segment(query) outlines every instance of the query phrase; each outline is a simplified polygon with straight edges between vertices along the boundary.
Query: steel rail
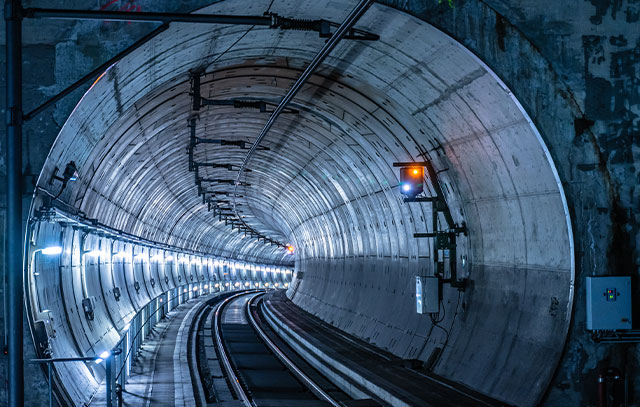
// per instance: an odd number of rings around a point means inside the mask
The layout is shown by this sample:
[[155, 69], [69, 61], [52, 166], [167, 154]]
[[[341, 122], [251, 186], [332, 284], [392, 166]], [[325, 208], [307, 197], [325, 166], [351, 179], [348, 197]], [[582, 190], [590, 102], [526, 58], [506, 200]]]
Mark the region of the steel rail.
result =
[[235, 181], [233, 193], [233, 208], [235, 215], [247, 228], [252, 229], [240, 216], [237, 207], [237, 188], [240, 182], [240, 179], [249, 161], [261, 142], [267, 134], [280, 114], [291, 101], [317, 68], [350, 30], [357, 21], [367, 10], [373, 2], [373, 0], [361, 0], [349, 14], [331, 37], [327, 41], [291, 88], [283, 98], [273, 112], [262, 130], [250, 148], [241, 165]]
[[232, 367], [223, 344], [220, 323], [223, 308], [232, 300], [248, 293], [243, 292], [230, 297], [229, 297], [221, 302], [216, 309], [214, 319], [214, 328], [216, 343], [222, 363], [228, 378], [238, 399], [240, 399], [243, 404], [248, 407], [256, 407], [254, 403], [251, 401], [246, 393]]
[[291, 371], [317, 396], [321, 399], [326, 401], [335, 407], [341, 407], [342, 405], [328, 394], [291, 361], [267, 335], [257, 322], [250, 310], [250, 305], [258, 298], [265, 295], [263, 294], [259, 294], [250, 299], [247, 303], [247, 313], [252, 326], [269, 348], [287, 368]]

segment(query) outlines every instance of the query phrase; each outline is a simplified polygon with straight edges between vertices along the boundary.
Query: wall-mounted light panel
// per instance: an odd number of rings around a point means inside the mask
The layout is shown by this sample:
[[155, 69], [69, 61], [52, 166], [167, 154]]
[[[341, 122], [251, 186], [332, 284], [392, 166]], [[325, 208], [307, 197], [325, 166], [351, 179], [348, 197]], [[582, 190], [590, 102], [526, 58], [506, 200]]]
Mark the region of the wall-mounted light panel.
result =
[[587, 330], [624, 330], [632, 328], [631, 305], [631, 277], [587, 277], [586, 281], [587, 285]]
[[435, 313], [439, 312], [439, 283], [437, 277], [424, 277], [416, 276], [416, 310], [418, 314]]

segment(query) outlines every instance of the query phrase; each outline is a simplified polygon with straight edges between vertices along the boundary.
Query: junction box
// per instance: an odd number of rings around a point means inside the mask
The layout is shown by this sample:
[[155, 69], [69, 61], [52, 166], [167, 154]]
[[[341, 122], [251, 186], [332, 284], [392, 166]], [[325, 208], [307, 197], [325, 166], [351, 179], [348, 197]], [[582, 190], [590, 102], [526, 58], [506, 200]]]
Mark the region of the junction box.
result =
[[596, 331], [601, 330], [627, 330], [632, 328], [631, 303], [631, 277], [586, 277], [587, 299], [587, 329]]
[[439, 312], [439, 279], [436, 277], [424, 277], [416, 276], [416, 309], [418, 314], [437, 313]]

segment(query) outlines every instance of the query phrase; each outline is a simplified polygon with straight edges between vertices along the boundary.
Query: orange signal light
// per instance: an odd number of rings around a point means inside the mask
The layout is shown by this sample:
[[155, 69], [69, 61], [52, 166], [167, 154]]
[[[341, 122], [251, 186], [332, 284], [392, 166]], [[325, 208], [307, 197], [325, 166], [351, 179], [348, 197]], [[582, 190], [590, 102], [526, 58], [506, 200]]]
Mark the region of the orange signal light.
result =
[[414, 169], [413, 172], [414, 175], [418, 175], [419, 174], [419, 170], [418, 169]]
[[294, 247], [292, 245], [288, 245], [287, 248], [287, 250], [291, 255], [294, 251]]

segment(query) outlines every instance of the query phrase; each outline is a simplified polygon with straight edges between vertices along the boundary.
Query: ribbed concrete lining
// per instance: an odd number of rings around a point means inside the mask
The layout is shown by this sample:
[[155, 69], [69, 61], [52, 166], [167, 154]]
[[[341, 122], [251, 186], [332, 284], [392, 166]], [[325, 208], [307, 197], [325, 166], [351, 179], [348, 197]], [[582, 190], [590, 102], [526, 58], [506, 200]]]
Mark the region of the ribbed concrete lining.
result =
[[[534, 405], [548, 384], [564, 343], [571, 305], [573, 276], [571, 239], [562, 193], [537, 133], [510, 93], [487, 68], [454, 41], [423, 22], [385, 6], [375, 5], [357, 25], [382, 36], [378, 42], [344, 41], [293, 102], [300, 115], [283, 115], [263, 143], [271, 150], [258, 152], [250, 164], [240, 201], [248, 223], [274, 238], [296, 244], [296, 269], [305, 275], [289, 291], [295, 303], [337, 326], [401, 356], [434, 361], [434, 372], [500, 399], [521, 405]], [[44, 188], [53, 168], [75, 159], [81, 178], [66, 189], [61, 198], [112, 227], [172, 245], [250, 261], [284, 263], [291, 261], [281, 249], [255, 242], [215, 221], [197, 196], [192, 173], [187, 172], [188, 119], [191, 113], [187, 71], [203, 66], [210, 73], [203, 82], [203, 96], [213, 98], [265, 98], [279, 100], [323, 42], [313, 33], [272, 31], [260, 28], [214, 27], [174, 24], [168, 31], [110, 69], [85, 96], [62, 129], [38, 183]], [[466, 221], [471, 233], [459, 239], [458, 269], [472, 281], [464, 295], [447, 288], [444, 295], [445, 318], [441, 325], [450, 332], [449, 337], [414, 310], [414, 275], [433, 273], [431, 241], [413, 239], [413, 232], [431, 231], [430, 204], [403, 204], [393, 161], [421, 160], [418, 154], [426, 150], [434, 165], [456, 222]], [[266, 120], [266, 114], [216, 107], [199, 112], [198, 137], [253, 140]], [[276, 1], [271, 10], [281, 14], [340, 21], [352, 4], [342, 2]], [[196, 147], [196, 160], [240, 164], [243, 150], [203, 145]], [[233, 1], [213, 5], [202, 11], [236, 14], [261, 14], [271, 1]], [[208, 169], [202, 176], [234, 179], [235, 172]]]

